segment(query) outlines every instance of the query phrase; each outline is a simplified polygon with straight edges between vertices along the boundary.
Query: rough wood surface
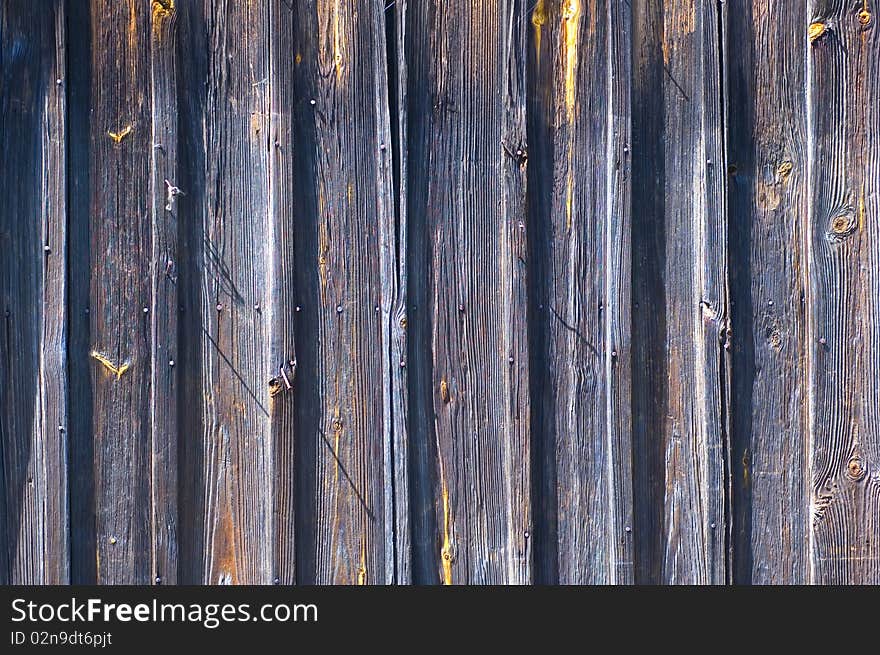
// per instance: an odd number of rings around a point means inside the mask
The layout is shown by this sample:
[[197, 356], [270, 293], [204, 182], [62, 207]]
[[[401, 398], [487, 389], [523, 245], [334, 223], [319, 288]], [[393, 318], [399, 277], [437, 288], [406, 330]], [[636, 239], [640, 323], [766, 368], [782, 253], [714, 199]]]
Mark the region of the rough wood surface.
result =
[[95, 468], [95, 517], [97, 582], [112, 584], [144, 584], [152, 579], [151, 514], [151, 446], [152, 290], [152, 128], [151, 115], [150, 12], [139, 9], [137, 1], [119, 2], [96, 0], [91, 5], [91, 42], [102, 46], [92, 49], [91, 110], [89, 131], [90, 255], [91, 268], [90, 319], [90, 360], [93, 395], [92, 410]]
[[295, 67], [294, 103], [290, 106], [297, 127], [294, 139], [297, 184], [295, 267], [299, 310], [295, 314], [299, 363], [296, 391], [298, 409], [297, 438], [304, 455], [298, 510], [304, 518], [302, 537], [298, 546], [301, 583], [388, 584], [395, 580], [392, 430], [392, 388], [398, 386], [400, 361], [391, 361], [391, 337], [405, 322], [396, 304], [397, 268], [389, 105], [387, 99], [385, 20], [382, 3], [349, 0], [321, 0], [296, 5], [294, 45], [277, 64]]
[[527, 583], [531, 581], [528, 362], [526, 343], [526, 262], [525, 185], [526, 181], [525, 68], [526, 2], [520, 1], [471, 2], [462, 0], [436, 5], [421, 3], [408, 7], [406, 41], [408, 112], [407, 146], [409, 303], [408, 319], [412, 433], [414, 576], [416, 582], [471, 583]]
[[808, 535], [810, 526], [807, 474], [808, 425], [807, 421], [808, 383], [805, 366], [806, 238], [808, 207], [808, 165], [804, 53], [807, 19], [805, 2], [786, 7], [757, 0], [729, 13], [730, 151], [729, 163], [731, 312], [733, 332], [732, 468], [734, 485], [735, 582], [762, 584], [801, 584], [809, 581]]
[[633, 314], [644, 318], [633, 323], [633, 380], [634, 450], [640, 453], [635, 469], [637, 581], [671, 583], [725, 583], [728, 572], [725, 464], [726, 444], [724, 417], [727, 327], [725, 169], [721, 55], [723, 4], [694, 0], [683, 2], [636, 2], [633, 116]]
[[[268, 83], [270, 90], [270, 222], [274, 241], [270, 253], [270, 270], [267, 283], [271, 289], [271, 296], [266, 299], [273, 326], [269, 364], [275, 393], [269, 400], [272, 433], [273, 555], [272, 581], [276, 584], [293, 584], [296, 580], [296, 485], [298, 481], [296, 458], [295, 398], [292, 390], [297, 381], [298, 360], [294, 334], [297, 300], [294, 255], [297, 239], [297, 223], [298, 211], [296, 171], [293, 154], [299, 145], [295, 138], [297, 117], [302, 109], [296, 98], [295, 71], [295, 41], [296, 19], [291, 6], [283, 0], [274, 0], [269, 8], [272, 33]], [[254, 307], [265, 311], [262, 304]]]
[[880, 179], [877, 107], [880, 100], [880, 48], [874, 4], [821, 0], [808, 4], [807, 42], [802, 41], [807, 65], [807, 104], [810, 182], [807, 243], [809, 276], [806, 368], [811, 387], [809, 403], [810, 429], [811, 582], [830, 584], [880, 583], [880, 478], [875, 468], [880, 460], [880, 397], [877, 390], [876, 357], [880, 341], [880, 330], [876, 320], [880, 298], [880, 240], [876, 220], [880, 212]]
[[200, 523], [201, 581], [208, 584], [265, 583], [272, 582], [272, 447], [270, 417], [270, 379], [281, 362], [271, 360], [271, 331], [273, 223], [270, 219], [270, 176], [269, 9], [267, 5], [207, 0], [203, 5], [179, 7], [188, 38], [205, 47], [199, 57], [185, 57], [187, 94], [196, 114], [187, 126], [188, 152], [191, 179], [183, 189], [195, 196], [179, 199], [178, 217], [186, 225], [187, 274], [195, 277], [198, 291], [188, 298], [194, 303], [183, 305], [190, 342], [195, 349], [186, 365], [196, 367], [198, 384], [187, 387], [186, 401], [190, 411], [198, 411], [201, 436], [190, 434], [190, 439], [202, 439], [187, 465], [201, 469], [202, 501]]
[[880, 207], [877, 14], [872, 0], [624, 0], [272, 0], [268, 2], [137, 0], [77, 2], [7, 0], [0, 5], [0, 529], [0, 582], [368, 584], [591, 583], [878, 583], [880, 403], [874, 361], [879, 345], [880, 249], [874, 221]]
[[156, 584], [176, 584], [178, 577], [179, 554], [178, 525], [178, 407], [178, 334], [179, 296], [177, 290], [179, 257], [177, 207], [184, 194], [178, 185], [177, 15], [172, 4], [153, 2], [151, 9], [151, 90], [152, 96], [151, 195], [152, 245], [150, 276], [152, 287], [151, 326], [152, 350], [151, 385], [152, 472], [151, 498], [153, 559], [152, 572]]
[[[532, 283], [532, 360], [534, 429], [537, 496], [544, 500], [535, 518], [539, 581], [567, 584], [627, 583], [632, 581], [632, 514], [629, 405], [630, 353], [629, 187], [630, 9], [619, 3], [540, 0], [530, 12], [533, 108], [529, 150]], [[591, 165], [600, 152], [602, 165]]]
[[3, 254], [0, 269], [0, 437], [0, 581], [4, 584], [63, 584], [70, 581], [69, 526], [67, 478], [67, 365], [66, 257], [67, 253], [66, 112], [65, 100], [66, 36], [64, 4], [58, 0], [37, 6], [26, 1], [11, 0], [0, 5], [0, 250]]

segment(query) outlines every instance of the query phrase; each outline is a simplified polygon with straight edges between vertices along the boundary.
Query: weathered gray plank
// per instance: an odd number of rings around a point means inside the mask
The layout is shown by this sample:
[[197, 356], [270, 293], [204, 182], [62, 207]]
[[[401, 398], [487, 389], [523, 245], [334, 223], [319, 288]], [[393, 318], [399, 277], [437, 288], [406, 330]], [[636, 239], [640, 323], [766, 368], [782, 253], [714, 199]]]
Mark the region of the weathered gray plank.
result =
[[723, 408], [726, 384], [725, 342], [727, 335], [725, 175], [720, 50], [724, 5], [709, 0], [671, 1], [635, 3], [634, 105], [633, 110], [633, 273], [633, 375], [634, 451], [640, 454], [635, 473], [637, 581], [673, 583], [723, 583], [727, 579], [725, 437]]
[[408, 225], [407, 214], [407, 117], [406, 20], [407, 0], [398, 0], [391, 6], [385, 5], [390, 45], [386, 62], [388, 72], [389, 102], [396, 208], [396, 233], [394, 245], [396, 268], [394, 272], [394, 299], [390, 310], [392, 385], [391, 390], [392, 396], [391, 407], [393, 443], [394, 536], [396, 564], [395, 583], [409, 585], [412, 581], [412, 534], [410, 520], [410, 494], [409, 471], [410, 456], [409, 409], [409, 387], [406, 367], [393, 365], [407, 360], [407, 337], [406, 326], [408, 272], [407, 261]]
[[802, 584], [809, 581], [808, 529], [810, 524], [806, 471], [808, 439], [805, 323], [807, 201], [808, 166], [804, 51], [807, 3], [785, 5], [757, 0], [730, 12], [730, 100], [729, 159], [731, 316], [733, 328], [732, 467], [734, 474], [735, 581], [739, 583], [774, 584]]
[[292, 109], [298, 119], [297, 174], [303, 204], [296, 218], [297, 231], [296, 264], [300, 311], [296, 318], [299, 371], [295, 392], [299, 416], [297, 432], [302, 447], [303, 481], [298, 508], [304, 518], [298, 547], [300, 568], [296, 578], [303, 583], [388, 584], [396, 578], [393, 492], [392, 431], [396, 424], [391, 412], [392, 393], [400, 393], [400, 362], [391, 360], [391, 338], [402, 326], [397, 303], [395, 207], [393, 196], [390, 118], [387, 94], [384, 3], [376, 1], [321, 0], [295, 5], [296, 50], [293, 55], [301, 90]]
[[265, 313], [257, 307], [271, 307], [273, 288], [269, 280], [273, 233], [270, 218], [270, 175], [269, 10], [267, 5], [208, 0], [200, 6], [187, 7], [187, 34], [194, 34], [193, 45], [204, 47], [187, 65], [187, 82], [198, 96], [191, 100], [199, 114], [186, 128], [201, 131], [200, 135], [189, 134], [189, 163], [196, 203], [181, 202], [180, 220], [187, 220], [187, 245], [193, 248], [194, 261], [186, 270], [199, 278], [194, 307], [185, 306], [190, 341], [197, 342], [193, 378], [200, 386], [188, 388], [187, 402], [198, 406], [202, 442], [186, 465], [198, 467], [202, 498], [199, 549], [201, 582], [209, 584], [267, 583], [273, 580], [272, 485], [272, 447], [269, 404], [273, 363], [271, 359], [271, 309]]
[[0, 250], [3, 254], [0, 269], [0, 303], [3, 313], [0, 334], [0, 490], [0, 581], [4, 584], [64, 584], [70, 582], [69, 523], [67, 479], [67, 434], [68, 430], [66, 264], [66, 112], [64, 91], [66, 35], [64, 4], [58, 1], [35, 4], [18, 0], [0, 4]]
[[152, 341], [150, 309], [152, 304], [151, 261], [152, 257], [151, 184], [152, 141], [150, 75], [150, 14], [145, 2], [94, 0], [91, 4], [92, 56], [90, 146], [90, 243], [91, 281], [90, 318], [92, 385], [92, 429], [94, 437], [97, 582], [112, 584], [146, 584], [151, 578], [151, 444], [150, 405]]
[[178, 337], [178, 238], [177, 207], [182, 195], [178, 182], [177, 44], [177, 17], [174, 2], [156, 0], [152, 2], [150, 44], [152, 110], [151, 185], [152, 250], [150, 272], [152, 288], [151, 327], [152, 349], [150, 416], [152, 435], [152, 476], [151, 497], [152, 519], [152, 573], [155, 584], [176, 584], [178, 577], [178, 439], [180, 435], [178, 420]]
[[810, 1], [801, 54], [807, 59], [809, 159], [810, 164], [809, 233], [808, 351], [807, 368], [812, 386], [809, 406], [811, 435], [810, 450], [812, 527], [810, 537], [812, 582], [830, 584], [880, 583], [880, 477], [874, 469], [880, 455], [880, 399], [877, 388], [876, 357], [880, 336], [877, 318], [880, 299], [880, 238], [875, 221], [880, 209], [878, 186], [880, 179], [877, 107], [880, 100], [880, 46], [873, 3], [856, 3], [839, 0]]
[[626, 583], [632, 581], [632, 514], [629, 327], [630, 315], [629, 226], [630, 61], [631, 35], [630, 8], [620, 2], [539, 0], [531, 11], [534, 113], [529, 152], [533, 281], [535, 288], [532, 311], [532, 376], [536, 439], [538, 488], [546, 501], [537, 524], [536, 565], [543, 581], [570, 584]]
[[293, 584], [296, 580], [296, 527], [295, 406], [292, 388], [296, 381], [298, 366], [294, 335], [295, 308], [297, 304], [294, 254], [297, 236], [296, 185], [293, 154], [297, 145], [294, 139], [297, 105], [294, 82], [295, 58], [295, 20], [292, 6], [284, 0], [274, 0], [270, 8], [271, 42], [269, 84], [271, 96], [270, 119], [270, 220], [272, 235], [268, 280], [271, 296], [266, 299], [268, 306], [255, 305], [254, 309], [265, 313], [272, 326], [270, 368], [273, 384], [269, 402], [272, 436], [273, 549], [272, 562], [272, 579], [275, 584]]
[[408, 299], [410, 418], [412, 428], [414, 577], [415, 582], [471, 583], [527, 583], [531, 581], [529, 541], [531, 526], [529, 448], [528, 363], [526, 331], [525, 119], [526, 3], [515, 0], [485, 2], [458, 1], [439, 4], [420, 3], [408, 9], [406, 32], [407, 89]]

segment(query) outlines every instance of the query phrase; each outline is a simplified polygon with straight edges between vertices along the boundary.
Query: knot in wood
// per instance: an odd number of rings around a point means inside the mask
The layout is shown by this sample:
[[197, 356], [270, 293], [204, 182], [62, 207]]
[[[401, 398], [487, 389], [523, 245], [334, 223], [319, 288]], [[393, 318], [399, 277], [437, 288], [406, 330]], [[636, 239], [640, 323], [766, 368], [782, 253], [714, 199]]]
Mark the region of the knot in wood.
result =
[[793, 169], [793, 162], [786, 160], [779, 164], [776, 171], [778, 177], [781, 181], [786, 179], [790, 174]]
[[776, 328], [771, 329], [767, 337], [769, 345], [774, 349], [779, 350], [782, 342], [780, 333]]
[[850, 210], [846, 209], [833, 216], [830, 223], [829, 238], [832, 241], [841, 241], [854, 233], [856, 229], [857, 225], [855, 214]]
[[827, 29], [826, 23], [819, 21], [815, 21], [809, 25], [808, 31], [808, 35], [810, 43], [813, 43], [820, 38], [826, 33]]
[[847, 477], [854, 481], [861, 481], [866, 475], [866, 470], [861, 460], [858, 456], [854, 456], [847, 462]]

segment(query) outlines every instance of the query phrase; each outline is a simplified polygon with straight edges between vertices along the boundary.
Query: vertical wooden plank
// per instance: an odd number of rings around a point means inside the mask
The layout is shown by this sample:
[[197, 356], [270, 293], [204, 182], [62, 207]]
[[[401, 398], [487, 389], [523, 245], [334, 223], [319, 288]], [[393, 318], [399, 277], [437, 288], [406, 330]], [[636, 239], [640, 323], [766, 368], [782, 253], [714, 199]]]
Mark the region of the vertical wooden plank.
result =
[[193, 7], [194, 30], [203, 30], [207, 58], [195, 61], [205, 85], [201, 121], [203, 149], [192, 164], [203, 168], [194, 178], [203, 180], [203, 203], [196, 208], [199, 234], [199, 304], [185, 320], [199, 322], [202, 439], [201, 463], [204, 500], [202, 581], [208, 584], [269, 583], [273, 574], [271, 436], [269, 408], [270, 378], [281, 362], [271, 362], [271, 250], [274, 246], [269, 200], [270, 190], [269, 165], [270, 122], [268, 5], [208, 0], [201, 9]]
[[393, 445], [395, 420], [390, 409], [394, 393], [400, 393], [400, 361], [391, 361], [392, 339], [406, 324], [396, 303], [398, 258], [392, 174], [392, 147], [387, 83], [384, 3], [347, 0], [320, 0], [295, 6], [296, 50], [293, 55], [303, 95], [298, 97], [298, 180], [304, 199], [297, 219], [297, 274], [299, 307], [296, 338], [300, 364], [296, 393], [304, 467], [300, 509], [307, 524], [300, 535], [298, 582], [325, 584], [389, 584], [396, 580]]
[[410, 487], [409, 470], [410, 456], [409, 387], [406, 367], [398, 365], [407, 360], [407, 289], [408, 281], [407, 256], [408, 230], [407, 207], [407, 135], [408, 131], [406, 46], [407, 0], [398, 0], [390, 7], [386, 4], [384, 10], [387, 18], [389, 46], [386, 64], [388, 71], [389, 99], [396, 209], [396, 233], [393, 237], [396, 269], [395, 275], [394, 299], [391, 310], [391, 346], [392, 400], [391, 407], [394, 462], [394, 531], [396, 566], [395, 583], [409, 585], [412, 581], [412, 533], [410, 517]]
[[808, 531], [809, 527], [806, 468], [808, 438], [805, 335], [805, 288], [806, 260], [803, 241], [807, 212], [806, 68], [804, 58], [806, 3], [781, 4], [758, 0], [730, 13], [730, 156], [729, 160], [731, 315], [733, 322], [733, 435], [735, 582], [762, 584], [802, 584], [809, 581]]
[[629, 410], [630, 348], [629, 196], [630, 8], [614, 1], [543, 0], [535, 4], [531, 13], [535, 106], [529, 163], [533, 172], [530, 178], [532, 251], [535, 262], [533, 313], [536, 351], [532, 369], [536, 431], [542, 455], [537, 475], [543, 478], [542, 491], [555, 497], [547, 507], [546, 528], [535, 536], [544, 543], [536, 547], [547, 562], [536, 563], [545, 581], [572, 585], [632, 582], [632, 491], [630, 451], [631, 425]]
[[269, 404], [272, 438], [272, 481], [273, 503], [272, 526], [273, 532], [272, 583], [290, 585], [296, 582], [296, 549], [295, 532], [297, 475], [295, 468], [295, 411], [293, 387], [297, 382], [298, 363], [294, 335], [294, 324], [297, 303], [294, 255], [297, 237], [294, 151], [297, 145], [294, 139], [297, 104], [294, 82], [294, 71], [297, 65], [296, 56], [294, 7], [283, 0], [274, 0], [270, 7], [270, 39], [271, 49], [269, 67], [271, 139], [270, 174], [270, 219], [274, 242], [270, 253], [268, 283], [271, 292], [266, 309], [255, 303], [254, 310], [267, 311], [271, 317], [271, 387]]
[[150, 405], [152, 343], [150, 310], [152, 305], [151, 261], [152, 257], [151, 184], [152, 141], [150, 75], [150, 6], [138, 1], [117, 2], [94, 0], [91, 5], [92, 57], [90, 148], [90, 230], [91, 282], [90, 319], [93, 402], [92, 429], [94, 435], [97, 581], [108, 584], [145, 584], [151, 579], [151, 444]]
[[725, 171], [720, 50], [724, 5], [711, 0], [659, 1], [635, 4], [636, 43], [634, 84], [633, 135], [634, 242], [633, 341], [634, 452], [641, 452], [635, 478], [637, 581], [676, 583], [723, 583], [727, 580], [726, 434], [723, 410], [726, 385], [725, 342], [727, 338]]
[[95, 584], [97, 579], [95, 503], [95, 464], [92, 422], [92, 376], [94, 361], [90, 356], [92, 347], [90, 307], [91, 287], [90, 225], [91, 221], [90, 161], [92, 48], [91, 3], [66, 3], [67, 33], [77, 36], [67, 41], [67, 74], [63, 81], [66, 95], [68, 137], [66, 147], [68, 194], [67, 270], [69, 282], [67, 290], [68, 376], [77, 383], [69, 387], [69, 426], [68, 430], [71, 580], [72, 584]]
[[875, 469], [880, 458], [880, 408], [876, 380], [876, 356], [880, 334], [876, 319], [880, 300], [880, 235], [877, 228], [880, 177], [877, 116], [880, 51], [875, 3], [834, 0], [810, 0], [803, 51], [808, 67], [808, 115], [810, 175], [808, 333], [808, 371], [811, 383], [811, 441], [810, 448], [812, 527], [810, 534], [812, 582], [828, 584], [880, 583], [880, 477]]
[[67, 437], [68, 423], [66, 301], [66, 113], [64, 88], [66, 33], [64, 3], [57, 1], [40, 4], [11, 0], [0, 5], [0, 249], [4, 254], [0, 271], [0, 304], [3, 312], [0, 330], [0, 462], [2, 466], [0, 516], [0, 580], [4, 584], [65, 584], [70, 581], [69, 524], [67, 477]]
[[408, 133], [409, 300], [411, 421], [413, 428], [414, 490], [414, 577], [417, 582], [521, 584], [531, 582], [528, 363], [526, 344], [525, 75], [527, 3], [516, 0], [484, 2], [458, 1], [409, 7], [407, 19]]
[[178, 441], [179, 434], [177, 374], [178, 340], [178, 239], [177, 206], [184, 196], [179, 186], [177, 148], [178, 144], [176, 8], [173, 0], [154, 0], [151, 4], [150, 46], [152, 107], [151, 164], [151, 195], [152, 245], [150, 276], [152, 288], [151, 326], [152, 352], [150, 412], [152, 435], [152, 577], [155, 584], [176, 584], [178, 573]]

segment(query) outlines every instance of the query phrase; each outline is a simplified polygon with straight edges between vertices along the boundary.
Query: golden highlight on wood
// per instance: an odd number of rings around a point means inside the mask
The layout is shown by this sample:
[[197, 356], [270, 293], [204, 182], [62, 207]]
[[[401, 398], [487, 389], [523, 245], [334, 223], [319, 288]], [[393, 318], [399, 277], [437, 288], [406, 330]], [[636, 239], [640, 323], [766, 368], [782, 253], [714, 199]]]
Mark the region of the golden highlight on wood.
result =
[[531, 18], [532, 25], [534, 26], [536, 55], [536, 59], [540, 57], [541, 44], [542, 26], [546, 24], [547, 20], [547, 15], [544, 0], [537, 0]]
[[441, 559], [443, 574], [443, 585], [452, 585], [453, 581], [452, 570], [452, 564], [454, 560], [453, 546], [451, 536], [451, 514], [448, 489], [444, 480], [442, 484], [443, 524], [443, 541], [441, 551]]
[[115, 132], [108, 130], [107, 134], [114, 142], [114, 143], [118, 144], [127, 136], [131, 133], [133, 129], [131, 125], [124, 127], [120, 132]]
[[129, 370], [130, 366], [129, 362], [124, 362], [118, 365], [116, 365], [105, 355], [95, 350], [90, 353], [91, 357], [100, 363], [110, 372], [116, 376], [118, 381], [124, 373]]

